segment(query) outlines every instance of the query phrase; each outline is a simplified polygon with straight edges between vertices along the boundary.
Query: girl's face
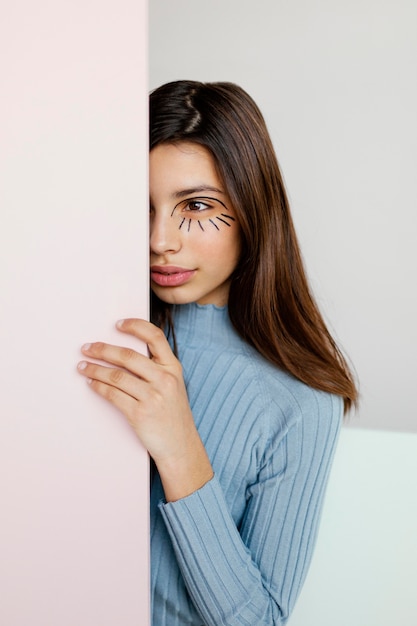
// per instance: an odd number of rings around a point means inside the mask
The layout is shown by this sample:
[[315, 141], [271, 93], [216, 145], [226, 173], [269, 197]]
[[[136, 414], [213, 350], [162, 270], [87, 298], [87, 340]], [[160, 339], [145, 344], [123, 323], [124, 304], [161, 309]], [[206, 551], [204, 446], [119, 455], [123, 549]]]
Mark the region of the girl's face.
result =
[[192, 302], [222, 306], [227, 303], [231, 275], [236, 267], [240, 253], [240, 230], [235, 213], [223, 183], [218, 175], [213, 158], [207, 149], [191, 142], [180, 142], [176, 144], [160, 144], [150, 151], [150, 244], [151, 288], [162, 301], [173, 304], [183, 304]]

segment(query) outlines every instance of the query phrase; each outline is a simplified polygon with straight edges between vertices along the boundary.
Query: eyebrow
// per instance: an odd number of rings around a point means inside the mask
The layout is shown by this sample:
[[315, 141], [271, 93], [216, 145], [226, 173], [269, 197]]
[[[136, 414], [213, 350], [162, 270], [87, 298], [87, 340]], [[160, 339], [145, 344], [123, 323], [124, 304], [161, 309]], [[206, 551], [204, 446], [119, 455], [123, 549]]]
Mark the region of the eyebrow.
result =
[[201, 185], [203, 186], [198, 186], [191, 188], [180, 190], [173, 193], [172, 198], [179, 199], [185, 196], [188, 196], [195, 193], [199, 193], [210, 192], [219, 193], [225, 195], [223, 191], [215, 187], [207, 185]]

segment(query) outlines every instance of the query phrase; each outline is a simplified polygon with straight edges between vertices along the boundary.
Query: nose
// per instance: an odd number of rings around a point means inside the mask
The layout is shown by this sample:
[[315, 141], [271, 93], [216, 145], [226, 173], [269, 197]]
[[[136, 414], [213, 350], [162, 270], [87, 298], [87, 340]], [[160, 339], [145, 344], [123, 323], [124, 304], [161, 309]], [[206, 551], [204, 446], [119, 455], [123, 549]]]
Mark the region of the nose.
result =
[[181, 247], [181, 237], [176, 218], [162, 213], [152, 212], [150, 219], [150, 248], [152, 253], [159, 255], [163, 255], [168, 253], [172, 254], [178, 252]]

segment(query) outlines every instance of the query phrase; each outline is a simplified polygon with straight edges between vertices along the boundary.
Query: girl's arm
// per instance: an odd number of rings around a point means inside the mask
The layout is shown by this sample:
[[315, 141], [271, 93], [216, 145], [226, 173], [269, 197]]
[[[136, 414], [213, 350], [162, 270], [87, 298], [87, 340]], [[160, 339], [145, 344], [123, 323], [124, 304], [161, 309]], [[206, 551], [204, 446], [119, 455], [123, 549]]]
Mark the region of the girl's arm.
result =
[[161, 476], [167, 502], [160, 507], [187, 589], [206, 626], [240, 626], [244, 625], [275, 626], [286, 623], [306, 574], [314, 546], [324, 492], [340, 425], [341, 402], [326, 394], [316, 393], [318, 409], [307, 415], [311, 407], [304, 407], [299, 418], [266, 456], [256, 482], [247, 488], [247, 503], [244, 518], [237, 529], [219, 482], [213, 471], [191, 414], [180, 365], [162, 332], [150, 323], [140, 320], [125, 320], [118, 328], [149, 344], [150, 359], [129, 349], [98, 343], [82, 348], [85, 355], [108, 362], [109, 368], [84, 361], [80, 371], [91, 380], [92, 388], [122, 411], [155, 461]]
[[122, 411], [156, 464], [163, 484], [166, 500], [175, 501], [192, 493], [204, 485], [214, 474], [205, 449], [194, 423], [183, 379], [181, 365], [172, 352], [162, 330], [145, 320], [129, 319], [117, 322], [117, 328], [121, 331], [132, 335], [146, 343], [150, 353], [149, 358], [130, 349], [99, 342], [84, 345], [81, 350], [85, 356], [109, 363], [105, 366], [86, 361], [79, 363], [78, 370], [86, 377], [92, 389]]
[[[304, 413], [292, 425], [276, 445], [272, 445], [254, 483], [247, 486], [245, 512], [237, 527], [230, 510], [230, 492], [227, 499], [217, 475], [201, 489], [177, 502], [159, 505], [188, 591], [206, 626], [241, 626], [251, 624], [259, 626], [282, 626], [286, 623], [293, 609], [309, 568], [316, 539], [325, 490], [341, 423], [342, 404], [340, 399], [322, 393], [315, 408], [313, 391], [313, 407], [303, 407]], [[277, 404], [275, 416], [280, 413]]]

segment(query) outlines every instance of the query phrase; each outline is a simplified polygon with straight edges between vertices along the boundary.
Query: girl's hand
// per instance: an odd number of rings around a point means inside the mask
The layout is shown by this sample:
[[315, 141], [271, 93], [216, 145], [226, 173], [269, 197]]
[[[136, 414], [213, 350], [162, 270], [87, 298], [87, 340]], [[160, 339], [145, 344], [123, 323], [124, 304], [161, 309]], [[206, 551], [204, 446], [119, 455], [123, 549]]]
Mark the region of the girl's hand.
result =
[[196, 429], [187, 396], [180, 363], [174, 355], [162, 330], [149, 322], [138, 319], [127, 319], [117, 323], [118, 329], [139, 339], [147, 344], [150, 354], [149, 358], [130, 349], [99, 342], [85, 345], [81, 349], [85, 356], [107, 362], [110, 366], [83, 361], [78, 366], [79, 371], [88, 378], [92, 389], [119, 409], [124, 414], [158, 467], [164, 487], [167, 500], [173, 500], [185, 496], [200, 487], [212, 477], [213, 472], [203, 445]]

